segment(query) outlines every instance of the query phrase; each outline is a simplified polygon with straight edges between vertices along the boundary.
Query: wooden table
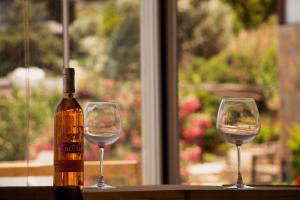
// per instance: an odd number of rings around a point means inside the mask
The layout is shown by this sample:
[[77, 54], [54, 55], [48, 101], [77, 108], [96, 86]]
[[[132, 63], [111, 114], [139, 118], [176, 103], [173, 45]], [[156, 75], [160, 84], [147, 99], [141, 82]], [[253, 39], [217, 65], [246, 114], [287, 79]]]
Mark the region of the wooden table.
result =
[[0, 187], [0, 199], [5, 200], [7, 199], [12, 200], [16, 199], [33, 200], [37, 199], [50, 200], [70, 199], [75, 200], [94, 200], [98, 199], [105, 200], [239, 200], [300, 200], [300, 187], [292, 186], [258, 186], [254, 189], [242, 190], [237, 190], [227, 189], [223, 187], [215, 186], [194, 186], [172, 185], [158, 185], [154, 186], [121, 187], [113, 189], [102, 190], [87, 188], [81, 190], [76, 187], [58, 188], [60, 187]]
[[99, 191], [95, 189], [84, 189], [82, 192], [84, 200], [95, 200], [93, 199], [109, 200], [176, 200], [234, 200], [236, 199], [243, 200], [300, 200], [300, 187], [292, 186], [261, 186], [254, 189], [244, 190], [239, 190], [227, 189], [223, 187], [213, 186], [193, 186], [171, 185], [158, 185], [154, 186], [125, 187], [123, 187], [103, 191]]

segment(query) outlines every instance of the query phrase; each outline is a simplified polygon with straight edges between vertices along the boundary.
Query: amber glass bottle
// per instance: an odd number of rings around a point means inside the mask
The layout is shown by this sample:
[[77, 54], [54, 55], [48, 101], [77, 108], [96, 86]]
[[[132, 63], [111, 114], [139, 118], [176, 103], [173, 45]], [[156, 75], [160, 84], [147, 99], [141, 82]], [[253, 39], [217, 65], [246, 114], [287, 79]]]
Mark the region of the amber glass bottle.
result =
[[75, 76], [74, 68], [65, 68], [63, 72], [63, 98], [59, 103], [56, 109], [54, 118], [54, 186], [63, 186], [70, 185], [83, 186], [83, 167], [84, 169], [83, 162], [83, 113], [82, 109], [77, 101], [74, 97], [74, 74]]

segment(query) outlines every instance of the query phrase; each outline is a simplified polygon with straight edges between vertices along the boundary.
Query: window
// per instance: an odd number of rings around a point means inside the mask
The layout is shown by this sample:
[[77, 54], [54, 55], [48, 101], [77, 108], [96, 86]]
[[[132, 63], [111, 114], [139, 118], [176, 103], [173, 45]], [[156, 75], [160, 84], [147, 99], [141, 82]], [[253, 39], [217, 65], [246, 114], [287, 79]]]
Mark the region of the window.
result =
[[188, 184], [218, 185], [234, 183], [236, 179], [236, 151], [234, 146], [224, 142], [218, 134], [215, 127], [215, 123], [219, 104], [222, 97], [251, 97], [255, 99], [260, 111], [261, 123], [261, 129], [255, 140], [248, 144], [242, 146], [242, 169], [245, 182], [257, 184], [272, 184], [280, 181], [280, 163], [277, 151], [280, 145], [279, 100], [279, 93], [277, 73], [278, 69], [277, 63], [278, 25], [276, 18], [276, 0], [263, 4], [259, 1], [254, 5], [237, 1], [219, 1], [215, 0], [203, 1], [192, 1], [178, 0], [178, 33], [179, 71], [179, 100], [181, 177], [183, 183]]
[[[222, 96], [254, 97], [258, 105], [262, 121], [261, 132], [252, 143], [243, 146], [242, 156], [243, 173], [247, 183], [271, 184], [282, 181], [280, 175], [280, 168], [287, 169], [286, 165], [292, 166], [295, 172], [299, 171], [297, 152], [299, 146], [296, 139], [299, 131], [298, 124], [290, 128], [286, 122], [299, 122], [298, 117], [287, 112], [294, 108], [291, 104], [298, 101], [296, 94], [297, 77], [292, 77], [297, 68], [296, 60], [293, 60], [298, 51], [297, 27], [279, 27], [276, 19], [275, 0], [263, 3], [241, 5], [240, 1], [214, 0], [177, 0], [178, 77], [180, 169], [182, 184], [224, 184], [234, 182], [236, 156], [232, 146], [224, 142], [215, 130], [215, 117]], [[161, 50], [172, 51], [177, 49], [166, 45], [161, 37], [168, 23], [162, 24], [162, 2], [155, 0], [151, 1], [145, 0], [70, 0], [70, 8], [71, 66], [76, 68], [76, 86], [77, 96], [82, 106], [88, 101], [116, 101], [121, 105], [124, 131], [118, 142], [106, 148], [105, 159], [119, 161], [106, 163], [115, 171], [119, 165], [133, 167], [133, 176], [118, 178], [112, 176], [108, 178], [113, 185], [135, 184], [141, 180], [134, 175], [140, 174], [141, 150], [148, 157], [144, 157], [144, 175], [148, 173], [147, 183], [161, 183], [166, 170], [177, 171], [176, 166], [172, 166], [169, 145], [177, 139], [176, 123], [171, 125], [174, 129], [172, 138], [164, 138], [167, 131], [172, 132], [166, 118], [177, 115], [169, 110], [168, 99], [161, 104], [165, 90], [162, 75], [166, 75]], [[5, 171], [1, 172], [0, 184], [29, 185], [53, 184], [51, 179], [53, 110], [61, 95], [62, 45], [61, 0], [37, 1], [1, 0], [0, 5], [0, 108], [0, 166], [14, 167], [18, 161], [25, 175], [34, 175], [42, 162], [47, 177], [13, 178], [4, 177]], [[89, 185], [95, 182], [92, 171], [96, 176], [98, 155], [96, 147], [85, 142], [85, 158], [90, 168], [85, 184]], [[284, 141], [286, 149], [292, 152], [292, 164], [275, 154], [280, 145]], [[284, 181], [295, 181], [298, 174], [282, 172]], [[295, 62], [289, 70], [283, 67], [291, 60]], [[280, 106], [281, 99], [288, 103], [288, 107]], [[146, 132], [143, 143], [141, 137], [142, 127]], [[277, 47], [278, 39], [286, 45]], [[289, 4], [287, 10], [281, 9], [287, 12], [294, 7]], [[281, 62], [277, 66], [277, 58]], [[164, 133], [164, 125], [168, 127]], [[279, 111], [285, 114], [280, 116]]]
[[[5, 165], [4, 161], [18, 161], [23, 167], [24, 176], [26, 173], [27, 160], [29, 163], [28, 174], [32, 176], [28, 180], [28, 185], [52, 185], [51, 166], [53, 159], [53, 113], [57, 103], [62, 96], [62, 83], [63, 51], [61, 15], [61, 1], [22, 1], [16, 0], [14, 1], [0, 1], [0, 55], [1, 59], [0, 76], [0, 93], [1, 97], [0, 104], [0, 142], [1, 150], [0, 157], [1, 165]], [[105, 160], [114, 162], [107, 162], [107, 181], [113, 185], [136, 184], [140, 182], [139, 167], [140, 169], [142, 143], [141, 138], [141, 102], [140, 59], [139, 24], [140, 19], [139, 6], [139, 0], [127, 1], [116, 0], [112, 1], [81, 0], [79, 1], [69, 1], [70, 19], [71, 56], [70, 65], [76, 69], [76, 93], [83, 109], [87, 101], [114, 101], [120, 104], [123, 127], [123, 132], [116, 143], [106, 147]], [[89, 170], [85, 178], [85, 185], [94, 184], [98, 171], [98, 162], [86, 162]], [[85, 142], [85, 161], [98, 161], [98, 147]], [[0, 184], [26, 185], [27, 178], [9, 178], [9, 180], [16, 180], [16, 182], [8, 181], [7, 177], [0, 179]], [[117, 170], [118, 165], [132, 172], [116, 178], [109, 168]], [[36, 171], [40, 165], [46, 169], [45, 176], [35, 177]]]

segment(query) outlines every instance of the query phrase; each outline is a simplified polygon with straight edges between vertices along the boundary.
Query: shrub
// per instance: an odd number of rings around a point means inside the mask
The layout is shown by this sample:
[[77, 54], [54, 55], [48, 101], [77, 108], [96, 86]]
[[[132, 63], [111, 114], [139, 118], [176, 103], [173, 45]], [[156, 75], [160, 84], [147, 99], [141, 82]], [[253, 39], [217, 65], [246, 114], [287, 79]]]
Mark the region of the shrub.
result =
[[289, 147], [292, 154], [292, 164], [294, 173], [294, 177], [299, 185], [300, 183], [299, 181], [300, 177], [300, 125], [296, 124], [290, 128], [288, 132], [290, 136], [290, 138], [288, 141], [288, 147]]
[[277, 141], [279, 138], [280, 132], [280, 128], [279, 124], [275, 123], [276, 122], [271, 122], [271, 124], [267, 124], [267, 123], [261, 125], [261, 128], [259, 133], [254, 140], [254, 142], [259, 144], [264, 143], [275, 141]]
[[262, 0], [264, 1], [258, 0], [245, 1], [243, 0], [221, 0], [225, 3], [231, 6], [233, 11], [234, 16], [235, 28], [238, 30], [244, 28], [248, 29], [251, 28], [255, 28], [257, 27], [263, 23], [268, 20], [269, 17], [276, 13], [276, 9], [277, 1], [275, 0]]
[[[36, 154], [36, 149], [30, 147], [31, 145], [27, 146], [27, 141], [34, 144], [36, 140], [43, 140], [45, 146], [53, 145], [49, 139], [49, 127], [53, 127], [52, 118], [53, 109], [51, 103], [52, 99], [49, 95], [49, 100], [42, 94], [38, 92], [32, 91], [30, 98], [22, 91], [20, 89], [14, 88], [11, 93], [11, 94], [1, 97], [0, 102], [0, 150], [1, 148], [0, 156], [0, 160], [4, 161], [7, 160], [22, 160], [26, 158], [26, 152], [29, 151], [29, 155], [32, 159]], [[27, 105], [29, 105], [28, 110], [28, 116], [27, 113]], [[27, 131], [27, 124], [30, 132]], [[55, 97], [55, 95], [51, 97]]]
[[[89, 94], [88, 96], [94, 101], [113, 101], [118, 103], [120, 107], [121, 113], [122, 123], [122, 127], [123, 131], [118, 141], [115, 143], [106, 147], [107, 151], [105, 156], [111, 159], [140, 159], [140, 151], [142, 147], [141, 134], [141, 90], [139, 81], [132, 81], [120, 82], [110, 79], [104, 79], [99, 77], [96, 75], [89, 74], [91, 75], [83, 81], [80, 85], [79, 93], [82, 97], [82, 94]], [[90, 160], [98, 159], [98, 147], [90, 144], [86, 142], [86, 146], [85, 157]], [[81, 101], [81, 105], [84, 106], [85, 101]]]
[[232, 18], [230, 14], [230, 8], [226, 5], [217, 0], [207, 1], [199, 1], [180, 0], [178, 3], [178, 44], [179, 54], [181, 57], [181, 62], [185, 63], [185, 59], [190, 56], [198, 56], [207, 58], [212, 56], [220, 52], [227, 45], [231, 38], [232, 34]]
[[[198, 87], [203, 83], [234, 83], [254, 85], [258, 85], [270, 88], [273, 96], [267, 96], [268, 100], [276, 99], [278, 95], [277, 82], [277, 37], [276, 33], [277, 27], [274, 17], [269, 22], [263, 25], [256, 30], [251, 30], [243, 31], [231, 41], [229, 45], [218, 54], [209, 58], [205, 58], [198, 56], [191, 57], [185, 66], [180, 67], [179, 78], [179, 100], [183, 101], [190, 96], [194, 96], [201, 104], [201, 115], [206, 116], [210, 119], [212, 128], [207, 128], [204, 135], [201, 137], [201, 141], [200, 149], [205, 153], [220, 155], [224, 154], [228, 148], [227, 146], [217, 133], [215, 127], [215, 119], [217, 115], [217, 110], [222, 97], [217, 97], [210, 93], [201, 92]], [[263, 119], [263, 123], [261, 132], [255, 141], [258, 143], [278, 140], [279, 130], [278, 124], [272, 122], [269, 126]], [[272, 121], [274, 117], [272, 113], [262, 113], [263, 118], [267, 118]], [[200, 134], [191, 129], [195, 132], [187, 132], [192, 135]], [[192, 119], [181, 119], [183, 123]], [[202, 156], [203, 160], [210, 156]], [[278, 127], [273, 128], [276, 124]], [[198, 105], [194, 103], [193, 106]], [[197, 111], [199, 116], [199, 109]]]
[[187, 82], [193, 82], [193, 74], [199, 76], [200, 82], [223, 83], [236, 83], [260, 85], [270, 87], [275, 94], [277, 91], [277, 36], [276, 32], [277, 28], [275, 18], [268, 23], [256, 30], [241, 32], [239, 36], [232, 41], [228, 47], [219, 54], [211, 58], [207, 59], [200, 57], [195, 57], [186, 68], [182, 68], [182, 72], [187, 80]]

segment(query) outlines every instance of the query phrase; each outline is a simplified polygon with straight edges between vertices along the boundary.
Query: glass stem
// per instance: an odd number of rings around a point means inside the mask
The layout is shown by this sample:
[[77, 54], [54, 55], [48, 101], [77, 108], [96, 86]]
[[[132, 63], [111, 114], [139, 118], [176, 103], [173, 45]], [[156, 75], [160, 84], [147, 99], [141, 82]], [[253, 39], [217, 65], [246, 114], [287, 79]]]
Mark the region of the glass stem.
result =
[[100, 159], [100, 166], [99, 175], [99, 179], [97, 185], [99, 187], [103, 187], [104, 183], [103, 168], [104, 152], [104, 146], [99, 145]]
[[237, 182], [236, 184], [238, 188], [243, 188], [244, 185], [243, 182], [241, 171], [241, 163], [240, 154], [241, 144], [237, 144], [236, 146], [237, 148], [238, 164], [238, 175]]

